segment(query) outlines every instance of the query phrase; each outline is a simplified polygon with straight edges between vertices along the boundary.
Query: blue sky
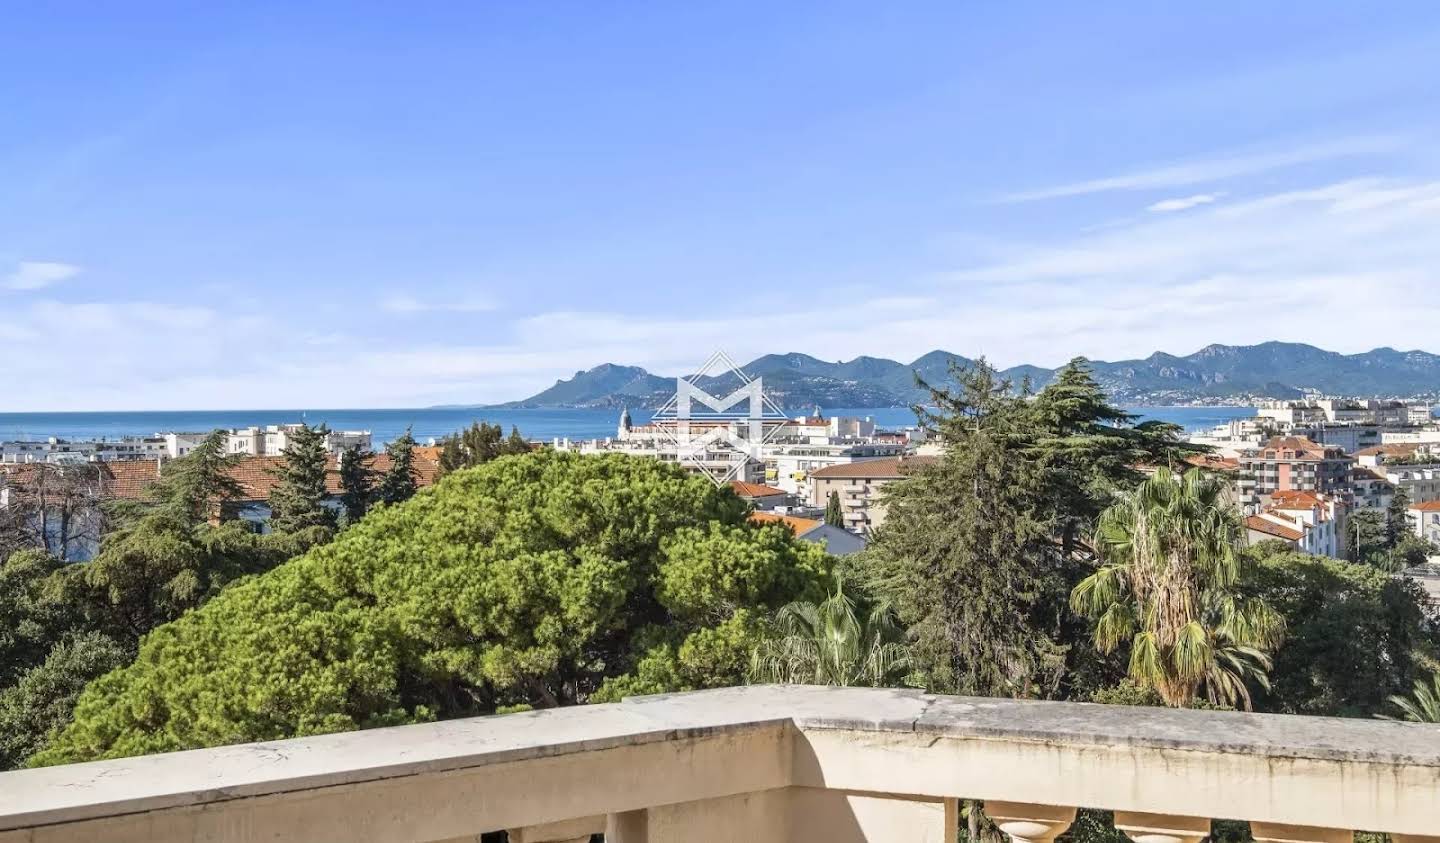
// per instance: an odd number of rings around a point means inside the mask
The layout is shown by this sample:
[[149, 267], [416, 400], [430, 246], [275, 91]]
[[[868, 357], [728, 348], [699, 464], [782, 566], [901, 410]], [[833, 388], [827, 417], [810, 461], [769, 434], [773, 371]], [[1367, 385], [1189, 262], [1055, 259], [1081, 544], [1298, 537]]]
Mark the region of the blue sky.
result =
[[1384, 345], [1440, 351], [1440, 85], [1440, 4], [1212, 3], [1177, 14], [1156, 3], [464, 3], [34, 4], [0, 1], [0, 346], [10, 357], [3, 410], [392, 406], [509, 400], [607, 360], [676, 374], [720, 347], [739, 359], [770, 351], [910, 359], [937, 347], [1011, 364], [1191, 352], [1210, 342], [1306, 341], [1347, 353]]

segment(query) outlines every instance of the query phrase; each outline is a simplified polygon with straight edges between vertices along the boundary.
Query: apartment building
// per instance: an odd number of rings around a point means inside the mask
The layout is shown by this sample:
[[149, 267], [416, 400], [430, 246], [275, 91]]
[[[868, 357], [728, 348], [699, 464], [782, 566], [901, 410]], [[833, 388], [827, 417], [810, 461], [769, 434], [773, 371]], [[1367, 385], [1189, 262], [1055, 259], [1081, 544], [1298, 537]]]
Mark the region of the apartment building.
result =
[[846, 529], [862, 535], [868, 535], [883, 525], [885, 518], [885, 509], [880, 496], [885, 486], [908, 475], [911, 471], [934, 462], [933, 457], [899, 455], [895, 457], [859, 461], [829, 466], [810, 472], [811, 490], [810, 503], [815, 506], [825, 506], [833, 492], [839, 495]]
[[1308, 491], [1345, 496], [1350, 493], [1351, 471], [1355, 461], [1338, 447], [1318, 444], [1303, 436], [1272, 437], [1259, 447], [1242, 451], [1238, 458], [1241, 470], [1237, 482], [1241, 503], [1252, 511], [1277, 491]]
[[1407, 512], [1412, 527], [1417, 535], [1440, 546], [1440, 500], [1432, 500], [1411, 505]]
[[17, 440], [0, 442], [0, 463], [18, 464], [35, 463], [68, 464], [86, 462], [101, 462], [146, 459], [154, 459], [167, 454], [164, 437], [150, 437], [128, 437], [116, 439], [74, 440], [52, 437], [40, 440]]
[[[301, 424], [280, 424], [261, 427], [257, 426], [232, 430], [227, 437], [227, 452], [233, 455], [274, 456], [281, 454], [290, 444], [290, 437], [301, 428]], [[366, 451], [371, 450], [372, 437], [370, 431], [349, 431], [329, 430], [326, 434], [326, 451], [333, 455], [337, 455], [351, 447], [358, 447]], [[178, 434], [180, 436], [204, 438], [204, 434]]]

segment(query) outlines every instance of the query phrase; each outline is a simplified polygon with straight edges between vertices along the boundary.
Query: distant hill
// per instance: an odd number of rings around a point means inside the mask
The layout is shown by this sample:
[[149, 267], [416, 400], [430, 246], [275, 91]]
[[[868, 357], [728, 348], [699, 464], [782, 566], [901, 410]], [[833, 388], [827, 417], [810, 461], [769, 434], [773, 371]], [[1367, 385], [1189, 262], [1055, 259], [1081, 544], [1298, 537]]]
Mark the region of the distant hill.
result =
[[[1115, 401], [1130, 404], [1172, 404], [1298, 397], [1305, 388], [1336, 395], [1414, 397], [1440, 395], [1440, 355], [1383, 348], [1348, 356], [1303, 344], [1271, 342], [1251, 346], [1211, 345], [1185, 357], [1158, 352], [1141, 360], [1091, 361], [1097, 378]], [[908, 363], [867, 356], [830, 363], [802, 353], [767, 354], [741, 367], [751, 376], [764, 376], [766, 393], [784, 408], [905, 406], [925, 400], [926, 393], [916, 385], [916, 374], [932, 383], [946, 382], [951, 361], [967, 366], [971, 359], [938, 349]], [[511, 408], [606, 407], [660, 407], [674, 392], [674, 378], [658, 376], [640, 367], [606, 364], [580, 372], [529, 398], [496, 406]], [[1016, 384], [1027, 378], [1036, 389], [1047, 384], [1057, 370], [1023, 364], [1003, 371]], [[702, 379], [701, 386], [713, 393], [735, 388], [739, 381], [732, 375]]]

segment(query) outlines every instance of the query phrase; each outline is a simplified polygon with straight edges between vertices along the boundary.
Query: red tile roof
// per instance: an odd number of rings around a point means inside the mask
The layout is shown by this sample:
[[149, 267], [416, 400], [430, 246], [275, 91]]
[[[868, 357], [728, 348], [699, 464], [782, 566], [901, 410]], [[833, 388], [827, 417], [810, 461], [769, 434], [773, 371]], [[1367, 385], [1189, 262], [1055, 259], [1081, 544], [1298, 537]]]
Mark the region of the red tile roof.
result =
[[903, 458], [894, 457], [864, 460], [824, 467], [810, 472], [810, 477], [823, 479], [848, 478], [897, 479], [906, 475], [912, 470], [935, 463], [937, 458], [928, 456], [908, 456]]
[[[1259, 447], [1254, 459], [1273, 459], [1265, 456], [1266, 451], [1282, 451], [1293, 452], [1299, 455], [1296, 459], [1307, 460], [1322, 460], [1333, 454], [1337, 457], [1344, 454], [1338, 447], [1322, 445], [1302, 436], [1277, 436], [1270, 439]], [[1289, 457], [1281, 457], [1277, 455], [1277, 459], [1292, 459]]]
[[748, 517], [750, 521], [757, 524], [782, 523], [790, 527], [796, 536], [801, 536], [821, 526], [824, 522], [817, 520], [765, 512], [755, 512]]
[[[92, 463], [101, 469], [101, 488], [103, 497], [136, 500], [144, 500], [148, 488], [164, 470], [164, 465], [152, 460], [135, 460]], [[230, 474], [242, 487], [242, 501], [266, 501], [277, 480], [274, 473], [284, 465], [284, 458], [277, 456], [243, 456], [239, 460]], [[423, 488], [434, 483], [439, 470], [438, 448], [415, 447], [412, 472], [418, 486]], [[333, 456], [327, 464], [326, 489], [329, 494], [338, 495], [341, 491], [338, 462]], [[369, 464], [373, 472], [382, 473], [389, 469], [392, 459], [385, 453], [373, 455]]]
[[758, 498], [787, 495], [788, 493], [781, 489], [762, 484], [756, 484], [735, 480], [730, 482], [731, 489], [739, 496], [743, 498]]
[[1246, 518], [1246, 527], [1253, 531], [1292, 541], [1298, 541], [1304, 538], [1304, 532], [1296, 528], [1289, 528], [1259, 516], [1250, 516]]
[[1407, 457], [1412, 455], [1418, 450], [1419, 444], [1389, 444], [1367, 447], [1356, 452], [1356, 456], [1373, 456], [1378, 455]]
[[1237, 472], [1241, 469], [1238, 459], [1211, 454], [1193, 454], [1185, 458], [1186, 463], [1204, 469], [1227, 472]]
[[1307, 508], [1323, 506], [1325, 502], [1321, 497], [1314, 492], [1305, 490], [1278, 490], [1271, 495], [1271, 503], [1277, 507], [1286, 508], [1303, 507]]
[[1440, 512], [1440, 500], [1433, 500], [1411, 505], [1410, 509], [1423, 512]]

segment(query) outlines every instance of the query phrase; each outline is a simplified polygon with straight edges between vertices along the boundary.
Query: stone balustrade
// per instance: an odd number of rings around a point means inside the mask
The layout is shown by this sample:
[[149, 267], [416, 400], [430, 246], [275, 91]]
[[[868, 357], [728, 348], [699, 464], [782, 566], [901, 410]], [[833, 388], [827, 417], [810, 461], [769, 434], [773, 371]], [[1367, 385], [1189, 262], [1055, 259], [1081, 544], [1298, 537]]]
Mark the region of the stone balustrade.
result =
[[1114, 810], [1116, 825], [1137, 843], [1199, 843], [1215, 818], [1247, 820], [1260, 843], [1341, 843], [1355, 830], [1390, 832], [1395, 843], [1440, 842], [1440, 725], [932, 696], [913, 691], [759, 686], [634, 699], [620, 703], [462, 720], [0, 774], [0, 843], [138, 843], [271, 841], [416, 843], [474, 841], [481, 832], [505, 829], [516, 843], [578, 842], [603, 831], [609, 843], [954, 841], [960, 819], [958, 799], [984, 799], [988, 816], [1017, 843], [1049, 843], [1068, 828], [1080, 807]]

